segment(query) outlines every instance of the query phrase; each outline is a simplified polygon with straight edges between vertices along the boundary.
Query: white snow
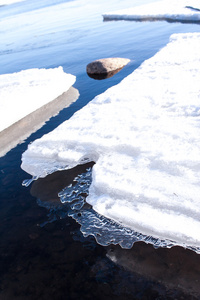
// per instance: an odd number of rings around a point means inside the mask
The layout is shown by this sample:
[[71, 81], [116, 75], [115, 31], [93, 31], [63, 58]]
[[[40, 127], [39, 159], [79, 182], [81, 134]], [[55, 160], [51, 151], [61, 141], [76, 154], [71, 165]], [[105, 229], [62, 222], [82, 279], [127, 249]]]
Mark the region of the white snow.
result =
[[75, 80], [75, 76], [68, 74], [64, 72], [62, 67], [51, 69], [32, 69], [24, 70], [20, 72], [16, 73], [0, 75], [0, 132], [26, 116], [49, 102], [53, 100], [66, 91], [74, 84]]
[[92, 182], [87, 200], [97, 212], [126, 226], [144, 234], [163, 239], [170, 239], [182, 245], [200, 246], [200, 99], [200, 33], [173, 34], [168, 44], [153, 57], [146, 61], [136, 70], [121, 82], [95, 98], [86, 106], [76, 113], [67, 121], [62, 124], [55, 130], [30, 144], [22, 157], [22, 169], [34, 176], [41, 177], [58, 169], [71, 168], [78, 164], [93, 160], [96, 162], [92, 172]]
[[177, 21], [188, 22], [190, 21], [195, 22], [200, 22], [200, 0], [162, 0], [164, 1], [155, 2], [148, 4], [129, 8], [111, 12], [105, 13], [104, 12], [103, 16], [105, 20], [135, 20], [139, 21], [150, 20], [148, 21], [159, 20]]
[[5, 5], [14, 4], [12, 3], [22, 2], [26, 0], [0, 0], [0, 6]]

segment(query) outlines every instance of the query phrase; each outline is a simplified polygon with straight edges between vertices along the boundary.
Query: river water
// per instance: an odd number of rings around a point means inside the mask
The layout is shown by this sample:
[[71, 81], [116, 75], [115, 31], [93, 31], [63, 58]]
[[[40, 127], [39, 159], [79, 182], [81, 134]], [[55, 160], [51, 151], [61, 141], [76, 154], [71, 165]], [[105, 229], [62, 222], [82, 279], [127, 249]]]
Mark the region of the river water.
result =
[[[57, 115], [52, 117], [39, 129], [34, 132], [22, 142], [7, 152], [0, 160], [0, 299], [112, 299], [183, 299], [199, 299], [200, 258], [196, 253], [178, 247], [155, 250], [152, 246], [137, 242], [130, 251], [116, 246], [104, 247], [98, 244], [92, 236], [84, 237], [80, 231], [80, 227], [72, 218], [68, 217], [68, 206], [62, 206], [57, 195], [62, 188], [73, 181], [74, 177], [90, 166], [78, 167], [71, 171], [57, 172], [46, 179], [37, 181], [28, 187], [22, 186], [23, 180], [31, 177], [20, 169], [21, 156], [30, 142], [51, 131], [99, 94], [116, 84], [133, 71], [145, 60], [152, 56], [167, 43], [171, 34], [182, 32], [199, 32], [199, 25], [163, 22], [135, 22], [121, 21], [103, 22], [102, 13], [143, 3], [150, 3], [150, 0], [143, 1], [117, 0], [106, 1], [78, 0], [73, 1], [39, 0], [28, 0], [0, 7], [0, 74], [12, 73], [31, 68], [51, 68], [62, 66], [65, 72], [76, 76], [75, 87], [80, 95], [76, 102], [60, 111]], [[86, 65], [94, 59], [117, 56], [131, 59], [131, 63], [112, 77], [105, 80], [94, 80], [86, 74]]]

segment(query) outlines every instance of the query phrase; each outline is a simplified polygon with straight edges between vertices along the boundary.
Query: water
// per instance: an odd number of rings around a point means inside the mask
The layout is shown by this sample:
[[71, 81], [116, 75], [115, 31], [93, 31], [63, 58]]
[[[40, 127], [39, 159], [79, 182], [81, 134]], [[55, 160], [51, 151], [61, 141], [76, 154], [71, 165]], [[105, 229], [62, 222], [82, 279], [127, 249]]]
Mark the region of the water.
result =
[[[0, 159], [0, 238], [0, 299], [109, 299], [113, 298], [122, 299], [198, 299], [200, 294], [198, 281], [200, 272], [200, 256], [191, 251], [176, 247], [169, 249], [156, 249], [143, 243], [136, 243], [131, 250], [124, 250], [117, 246], [100, 246], [92, 236], [84, 237], [80, 231], [80, 226], [68, 215], [69, 209], [68, 204], [62, 204], [57, 194], [64, 188], [73, 182], [74, 178], [85, 171], [90, 165], [76, 167], [70, 171], [56, 172], [47, 178], [35, 181], [28, 187], [21, 186], [23, 181], [29, 177], [20, 167], [22, 154], [30, 142], [51, 131], [99, 94], [120, 81], [167, 43], [171, 34], [181, 32], [199, 32], [199, 25], [161, 22], [103, 22], [102, 12], [133, 6], [133, 1], [95, 1], [90, 0], [60, 1], [51, 0], [39, 1], [28, 0], [23, 2], [0, 7], [0, 74], [11, 73], [30, 68], [48, 68], [62, 66], [65, 72], [75, 75], [77, 79], [74, 87], [80, 92], [80, 98], [69, 107], [62, 110], [38, 130]], [[96, 58], [117, 56], [131, 59], [131, 63], [111, 78], [99, 81], [88, 77], [85, 71], [87, 64]], [[134, 1], [136, 5], [142, 1]], [[141, 3], [151, 2], [146, 0]]]

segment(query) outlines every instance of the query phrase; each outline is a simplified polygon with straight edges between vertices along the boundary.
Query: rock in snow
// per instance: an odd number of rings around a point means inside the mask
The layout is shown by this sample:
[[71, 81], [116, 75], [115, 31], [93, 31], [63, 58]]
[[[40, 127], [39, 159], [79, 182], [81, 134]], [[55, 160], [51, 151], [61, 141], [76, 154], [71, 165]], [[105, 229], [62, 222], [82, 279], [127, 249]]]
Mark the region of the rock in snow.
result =
[[[88, 64], [86, 69], [89, 76], [94, 77], [95, 79], [95, 75], [105, 75], [105, 77], [102, 77], [101, 79], [113, 76], [113, 75], [118, 72], [114, 72], [120, 70], [126, 65], [130, 62], [130, 59], [122, 58], [106, 58], [102, 59], [99, 59], [92, 62]], [[111, 76], [106, 76], [108, 75], [110, 75]]]

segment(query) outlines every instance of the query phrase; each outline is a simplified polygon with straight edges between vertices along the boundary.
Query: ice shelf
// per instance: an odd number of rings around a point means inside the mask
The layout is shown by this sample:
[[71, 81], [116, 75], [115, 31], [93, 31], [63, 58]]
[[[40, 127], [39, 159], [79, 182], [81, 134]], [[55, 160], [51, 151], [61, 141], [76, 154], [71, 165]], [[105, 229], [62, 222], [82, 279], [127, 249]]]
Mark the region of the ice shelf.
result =
[[73, 75], [65, 73], [62, 67], [51, 69], [30, 69], [21, 71], [16, 73], [0, 75], [0, 132], [7, 128], [13, 124], [56, 98], [68, 90], [74, 83], [76, 79]]
[[104, 20], [126, 20], [143, 21], [147, 21], [164, 20], [172, 22], [200, 22], [200, 0], [175, 0], [177, 1], [169, 0], [162, 0], [164, 1], [152, 2], [152, 3], [120, 10], [111, 12], [105, 13], [103, 15]]
[[22, 168], [32, 176], [43, 177], [56, 170], [70, 168], [88, 161], [96, 161], [92, 171], [92, 180], [87, 201], [96, 212], [124, 226], [146, 235], [161, 239], [169, 239], [180, 245], [200, 247], [200, 147], [200, 83], [200, 33], [172, 34], [169, 43], [154, 56], [146, 61], [137, 69], [120, 83], [94, 98], [90, 103], [76, 113], [67, 121], [63, 123], [53, 131], [30, 144], [22, 156]]

